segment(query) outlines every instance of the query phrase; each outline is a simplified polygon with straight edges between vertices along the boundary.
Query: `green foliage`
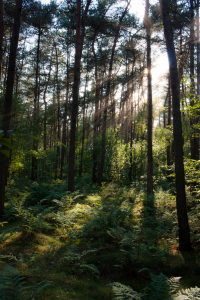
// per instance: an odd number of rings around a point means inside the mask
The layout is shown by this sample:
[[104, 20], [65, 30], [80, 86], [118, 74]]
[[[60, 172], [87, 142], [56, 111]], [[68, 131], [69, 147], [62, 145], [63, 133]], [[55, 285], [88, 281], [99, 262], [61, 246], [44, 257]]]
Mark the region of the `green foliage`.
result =
[[69, 252], [64, 256], [64, 262], [66, 263], [67, 271], [68, 273], [72, 274], [76, 274], [79, 272], [83, 273], [88, 271], [95, 275], [99, 275], [99, 271], [97, 267], [93, 264], [89, 264], [87, 263], [87, 259], [88, 255], [89, 255], [96, 252], [98, 250], [86, 250], [81, 253]]
[[42, 201], [40, 200], [45, 200], [44, 204], [48, 205], [52, 205], [52, 200], [56, 199], [59, 200], [68, 193], [67, 190], [68, 190], [66, 181], [56, 180], [49, 183], [51, 184], [45, 183], [39, 183], [35, 182], [32, 184], [30, 193], [27, 197], [25, 203], [27, 205], [36, 205]]
[[171, 297], [171, 295], [175, 293], [179, 286], [179, 283], [180, 277], [176, 277], [168, 278], [164, 275], [161, 272], [160, 275], [155, 275], [151, 273], [150, 274], [151, 278], [151, 282], [146, 291], [147, 294], [148, 295], [143, 298], [146, 300], [151, 300], [170, 299]]
[[47, 229], [51, 229], [51, 228], [50, 224], [46, 221], [46, 215], [52, 211], [54, 209], [51, 207], [47, 207], [40, 204], [36, 206], [28, 207], [25, 206], [26, 195], [20, 199], [15, 199], [15, 198], [11, 201], [10, 201], [8, 206], [6, 207], [5, 216], [8, 219], [14, 221], [18, 220], [19, 221], [22, 232], [36, 232]]
[[190, 188], [190, 192], [198, 198], [200, 199], [200, 163], [198, 160], [194, 160], [187, 158], [186, 157], [184, 161], [184, 165], [185, 173], [186, 183]]
[[0, 274], [0, 296], [1, 300], [31, 300], [44, 289], [52, 285], [52, 283], [45, 281], [35, 284], [31, 286], [24, 286], [25, 282], [24, 279], [18, 270], [6, 264], [3, 270]]
[[141, 300], [144, 294], [139, 293], [135, 291], [130, 287], [122, 284], [118, 282], [115, 282], [109, 285], [111, 285], [114, 296], [113, 300]]
[[128, 177], [130, 166], [130, 149], [127, 144], [125, 144], [119, 143], [115, 145], [113, 149], [113, 153], [112, 157], [110, 175], [111, 173], [111, 179], [115, 182], [119, 184], [127, 184], [129, 181]]
[[162, 273], [159, 275], [155, 275], [151, 273], [150, 272], [151, 278], [151, 282], [149, 286], [145, 289], [145, 293], [139, 293], [133, 290], [131, 287], [123, 285], [120, 283], [116, 282], [112, 284], [113, 289], [114, 297], [115, 300], [129, 300], [133, 299], [142, 300], [163, 300], [165, 299], [172, 300], [171, 296], [175, 293], [179, 286], [179, 283], [180, 277], [174, 277], [169, 279], [164, 275]]
[[99, 229], [107, 231], [108, 229], [118, 227], [118, 226], [125, 227], [128, 225], [127, 220], [128, 218], [131, 214], [130, 207], [125, 207], [121, 206], [103, 206], [94, 209], [93, 214], [92, 220], [85, 225], [82, 231], [82, 235], [86, 235], [89, 231]]

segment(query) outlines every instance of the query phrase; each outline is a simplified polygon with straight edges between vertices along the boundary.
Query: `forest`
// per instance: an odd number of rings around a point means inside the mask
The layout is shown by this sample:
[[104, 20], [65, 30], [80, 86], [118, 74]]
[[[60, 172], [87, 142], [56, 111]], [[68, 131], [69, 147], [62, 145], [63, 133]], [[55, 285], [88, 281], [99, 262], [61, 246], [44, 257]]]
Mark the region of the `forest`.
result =
[[65, 0], [48, 2], [32, 0], [0, 0], [0, 300], [53, 300], [57, 299], [74, 300], [164, 300], [179, 300], [200, 299], [200, 159], [199, 155], [200, 111], [200, 47], [199, 24], [199, 0]]

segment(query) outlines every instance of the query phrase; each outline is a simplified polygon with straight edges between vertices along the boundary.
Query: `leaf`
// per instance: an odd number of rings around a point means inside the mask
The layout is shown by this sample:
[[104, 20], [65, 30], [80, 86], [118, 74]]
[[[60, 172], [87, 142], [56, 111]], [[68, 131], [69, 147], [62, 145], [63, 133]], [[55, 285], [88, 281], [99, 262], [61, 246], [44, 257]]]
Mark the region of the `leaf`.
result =
[[9, 158], [10, 154], [10, 151], [8, 150], [0, 150], [1, 153], [5, 155], [5, 156]]
[[4, 142], [3, 140], [3, 145], [4, 145], [8, 148], [13, 150], [14, 148], [15, 147], [11, 144], [7, 142]]

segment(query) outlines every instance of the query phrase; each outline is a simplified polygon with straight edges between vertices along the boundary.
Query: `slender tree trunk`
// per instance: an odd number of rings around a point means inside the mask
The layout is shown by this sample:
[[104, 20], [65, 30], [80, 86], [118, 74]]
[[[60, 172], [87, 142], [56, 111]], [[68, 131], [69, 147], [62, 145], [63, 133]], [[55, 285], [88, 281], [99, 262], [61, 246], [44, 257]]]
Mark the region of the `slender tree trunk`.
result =
[[2, 64], [3, 50], [3, 38], [4, 26], [3, 21], [4, 7], [3, 0], [0, 0], [0, 85], [1, 83], [2, 68]]
[[147, 131], [148, 149], [147, 156], [148, 160], [147, 169], [147, 194], [149, 195], [153, 193], [153, 165], [152, 144], [152, 118], [153, 120], [152, 111], [152, 86], [151, 65], [151, 49], [150, 34], [150, 30], [149, 9], [149, 0], [146, 0], [146, 9], [145, 13], [144, 24], [146, 29], [147, 39], [147, 67], [148, 87], [148, 112]]
[[15, 72], [16, 79], [15, 86], [15, 95], [18, 95], [19, 84], [19, 80], [22, 74], [23, 67], [24, 63], [25, 56], [26, 44], [27, 32], [26, 30], [26, 35], [25, 35], [23, 48], [22, 53], [22, 61], [20, 66], [18, 66], [20, 67], [15, 69], [19, 69]]
[[[190, 85], [191, 83], [190, 90], [190, 104], [192, 108], [194, 106], [195, 92], [194, 70], [194, 0], [190, 0]], [[195, 131], [194, 127], [195, 121], [195, 120], [194, 116], [191, 116], [190, 119], [190, 125], [192, 129], [192, 135], [190, 139], [191, 149], [191, 158], [194, 159], [195, 159], [195, 135], [194, 137]]]
[[183, 159], [182, 136], [181, 111], [180, 113], [180, 90], [178, 74], [176, 57], [173, 39], [173, 34], [169, 14], [167, 0], [160, 0], [164, 29], [167, 50], [169, 62], [170, 75], [171, 83], [172, 94], [173, 114], [173, 128], [174, 140], [175, 162], [176, 188], [176, 201], [177, 211], [179, 230], [179, 247], [181, 251], [187, 250], [187, 251], [191, 250], [190, 238], [190, 234], [187, 214], [186, 205], [185, 182]]
[[[34, 136], [37, 136], [38, 134], [38, 127], [39, 109], [39, 84], [38, 86], [39, 72], [40, 54], [40, 45], [41, 31], [41, 27], [39, 27], [38, 30], [38, 42], [37, 49], [36, 68], [36, 79], [34, 95], [34, 125], [33, 123], [34, 129]], [[37, 180], [37, 170], [38, 168], [37, 163], [37, 159], [35, 154], [33, 154], [32, 157], [31, 179], [32, 180], [34, 181]], [[37, 151], [38, 149], [38, 143], [37, 139], [34, 138], [33, 143], [33, 151]]]
[[82, 51], [85, 33], [85, 23], [87, 14], [91, 1], [92, 0], [88, 0], [86, 6], [82, 22], [81, 21], [81, 0], [77, 0], [76, 3], [77, 3], [76, 22], [76, 38], [75, 49], [76, 47], [75, 54], [74, 74], [73, 95], [72, 107], [71, 120], [70, 140], [69, 157], [69, 162], [68, 185], [68, 190], [72, 192], [75, 190], [75, 185], [74, 181], [75, 177], [75, 145], [76, 125], [76, 121], [78, 113], [78, 99], [79, 95], [80, 75], [81, 61]]
[[127, 5], [121, 17], [120, 18], [117, 30], [116, 31], [116, 32], [112, 49], [110, 61], [109, 66], [109, 72], [107, 82], [107, 86], [105, 99], [105, 103], [103, 116], [102, 135], [102, 148], [100, 164], [98, 178], [98, 184], [101, 185], [103, 173], [104, 163], [105, 159], [106, 145], [106, 137], [107, 119], [107, 115], [108, 103], [110, 94], [110, 90], [112, 77], [112, 72], [114, 56], [116, 45], [119, 35], [119, 33], [123, 19], [125, 16], [127, 12], [130, 2], [130, 0], [127, 3]]
[[[200, 44], [199, 23], [199, 0], [197, 0], [197, 11], [196, 15], [197, 25], [197, 101], [199, 101], [200, 103]], [[196, 130], [195, 143], [194, 149], [195, 155], [195, 159], [198, 160], [199, 158], [199, 130]], [[196, 123], [199, 122], [199, 116], [195, 119]]]
[[197, 97], [199, 97], [200, 95], [200, 44], [199, 37], [200, 39], [199, 28], [199, 0], [197, 0], [197, 12], [196, 16], [197, 24]]
[[132, 163], [133, 159], [132, 155], [133, 141], [133, 120], [132, 122], [133, 116], [133, 103], [132, 100], [130, 104], [131, 106], [130, 121], [130, 163], [129, 176], [129, 180], [131, 184], [132, 181]]
[[[19, 36], [20, 26], [22, 7], [22, 0], [16, 0], [15, 15], [14, 20], [13, 31], [10, 46], [9, 62], [7, 79], [6, 88], [3, 117], [2, 124], [2, 129], [4, 133], [4, 137], [8, 137], [8, 131], [10, 127], [11, 115], [12, 108], [13, 92], [14, 82], [15, 70], [17, 50]], [[0, 219], [4, 213], [4, 207], [5, 187], [6, 183], [7, 165], [7, 157], [0, 152], [0, 208]], [[7, 147], [2, 146], [2, 150], [7, 150]]]
[[44, 155], [44, 160], [43, 171], [43, 175], [46, 181], [46, 155], [47, 139], [47, 109], [46, 94], [48, 87], [51, 75], [52, 60], [53, 52], [54, 51], [52, 51], [50, 63], [49, 70], [48, 78], [45, 87], [43, 96], [44, 106], [45, 104], [44, 117], [44, 137], [43, 141]]
[[[170, 78], [169, 78], [168, 95], [168, 126], [171, 126], [172, 123], [171, 122], [172, 111], [171, 106], [171, 89]], [[171, 152], [171, 142], [170, 140], [166, 141], [168, 142], [167, 149], [167, 165], [169, 169], [173, 163]], [[172, 172], [169, 172], [169, 176], [171, 173]], [[167, 178], [170, 179], [170, 177]]]
[[52, 51], [50, 63], [49, 70], [48, 78], [46, 83], [44, 92], [43, 96], [44, 106], [45, 104], [44, 119], [44, 138], [43, 145], [44, 151], [46, 151], [47, 141], [47, 132], [46, 127], [47, 123], [46, 125], [47, 117], [47, 109], [46, 94], [48, 87], [51, 75], [52, 60], [53, 52], [54, 51]]
[[99, 102], [100, 88], [100, 84], [98, 76], [97, 63], [98, 65], [97, 56], [95, 52], [94, 46], [96, 35], [96, 33], [95, 33], [92, 45], [92, 49], [95, 61], [95, 81], [96, 85], [95, 96], [95, 109], [94, 120], [94, 124], [93, 143], [93, 169], [92, 178], [94, 183], [96, 183], [97, 179], [96, 177], [97, 169], [97, 144], [96, 137], [97, 139], [98, 121], [98, 114]]
[[[83, 125], [82, 140], [81, 153], [80, 162], [79, 173], [79, 177], [81, 177], [82, 176], [83, 164], [84, 145], [85, 137], [85, 126], [86, 128], [85, 123], [86, 125], [85, 118], [85, 104], [87, 89], [88, 79], [89, 65], [89, 61], [87, 56], [87, 70], [85, 83], [85, 87], [83, 103]], [[89, 50], [89, 47], [88, 48]]]
[[66, 151], [67, 133], [67, 117], [68, 111], [69, 93], [69, 79], [70, 71], [70, 59], [69, 46], [67, 43], [67, 75], [66, 92], [66, 98], [64, 106], [63, 126], [62, 139], [61, 157], [61, 162], [60, 175], [60, 179], [62, 179], [63, 175], [63, 171], [65, 156]]
[[56, 46], [55, 45], [56, 55], [56, 84], [57, 102], [57, 122], [58, 126], [57, 133], [57, 138], [56, 155], [55, 172], [55, 179], [57, 179], [58, 170], [60, 159], [60, 148], [59, 144], [61, 139], [61, 135], [60, 120], [60, 85], [58, 73], [58, 67], [59, 69], [58, 62], [58, 51]]

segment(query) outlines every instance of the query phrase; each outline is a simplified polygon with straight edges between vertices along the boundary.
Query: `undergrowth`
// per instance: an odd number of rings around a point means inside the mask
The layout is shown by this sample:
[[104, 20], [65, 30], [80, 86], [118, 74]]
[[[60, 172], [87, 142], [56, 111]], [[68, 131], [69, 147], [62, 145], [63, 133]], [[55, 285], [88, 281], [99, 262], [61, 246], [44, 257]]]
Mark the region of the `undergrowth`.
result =
[[[198, 217], [200, 207], [194, 193], [188, 189], [187, 205], [193, 245], [195, 252], [187, 255], [181, 254], [178, 249], [178, 233], [175, 196], [168, 190], [156, 189], [149, 208], [145, 192], [143, 188], [139, 190], [136, 184], [128, 186], [120, 186], [115, 183], [105, 184], [100, 188], [94, 187], [89, 193], [86, 188], [69, 194], [65, 181], [55, 181], [50, 184], [28, 184], [21, 189], [15, 184], [9, 183], [10, 190], [7, 194], [7, 200], [4, 219], [1, 224], [0, 240], [1, 244], [0, 252], [1, 258], [0, 267], [2, 280], [0, 287], [1, 299], [29, 299], [28, 297], [51, 300], [58, 298], [63, 299], [87, 300], [100, 299], [140, 299], [144, 300], [175, 299], [199, 299], [199, 290], [197, 286], [199, 281], [200, 261], [198, 250], [200, 246], [200, 225]], [[10, 285], [18, 289], [14, 298], [8, 292]], [[49, 282], [53, 282], [54, 286], [48, 286]], [[111, 287], [109, 282], [115, 282]], [[32, 294], [37, 292], [37, 297]]]

